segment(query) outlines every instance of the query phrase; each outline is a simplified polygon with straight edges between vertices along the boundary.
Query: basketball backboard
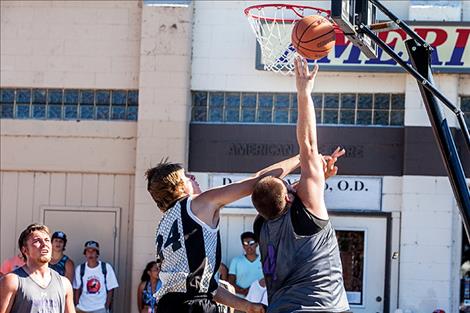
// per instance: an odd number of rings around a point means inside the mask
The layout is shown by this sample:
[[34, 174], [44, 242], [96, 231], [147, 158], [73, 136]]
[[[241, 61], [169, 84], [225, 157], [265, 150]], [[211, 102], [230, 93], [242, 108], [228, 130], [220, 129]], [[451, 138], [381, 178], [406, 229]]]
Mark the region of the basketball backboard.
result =
[[361, 31], [361, 25], [371, 25], [376, 23], [376, 7], [368, 0], [331, 0], [331, 17], [341, 29], [347, 38], [363, 52], [369, 58], [377, 58], [377, 47], [375, 43]]

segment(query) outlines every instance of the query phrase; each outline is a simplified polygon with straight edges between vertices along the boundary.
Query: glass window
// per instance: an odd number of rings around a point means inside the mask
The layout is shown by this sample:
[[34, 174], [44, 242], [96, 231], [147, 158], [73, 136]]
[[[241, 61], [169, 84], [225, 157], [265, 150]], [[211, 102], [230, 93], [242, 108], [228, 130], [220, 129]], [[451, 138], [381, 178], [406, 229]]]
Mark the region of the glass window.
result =
[[47, 95], [48, 100], [48, 104], [58, 105], [62, 105], [62, 103], [63, 91], [60, 89], [49, 89]]
[[193, 121], [203, 122], [207, 121], [207, 108], [205, 107], [196, 106], [194, 107], [193, 108]]
[[259, 107], [262, 108], [272, 108], [273, 106], [273, 95], [269, 93], [261, 93], [258, 98], [259, 100]]
[[242, 107], [245, 108], [247, 107], [254, 108], [256, 107], [256, 94], [254, 93], [243, 93], [242, 96]]
[[132, 107], [128, 107], [127, 116], [127, 120], [136, 121], [137, 121], [138, 117], [138, 107], [134, 106], [130, 106]]
[[372, 121], [372, 112], [370, 111], [362, 110], [358, 110], [357, 113], [357, 119], [356, 124], [363, 125], [371, 125]]
[[325, 103], [324, 104], [324, 108], [338, 108], [339, 106], [339, 94], [325, 94], [325, 98], [324, 99]]
[[[297, 97], [295, 93], [270, 93], [266, 92], [260, 93], [193, 91], [193, 98], [192, 121], [220, 122], [265, 123], [297, 123]], [[312, 95], [315, 107], [315, 112], [318, 124], [369, 125], [399, 126], [404, 124], [404, 94], [387, 94], [383, 93], [377, 94], [346, 93], [342, 94], [336, 93], [317, 93]], [[468, 100], [462, 100], [462, 108], [466, 105]], [[207, 111], [204, 107], [209, 106]]]
[[195, 92], [194, 95], [194, 106], [207, 106], [207, 92]]
[[267, 109], [263, 108], [260, 108], [258, 114], [257, 118], [257, 122], [264, 123], [271, 123], [272, 121], [272, 110], [271, 108]]
[[67, 105], [78, 105], [79, 99], [79, 90], [75, 90], [71, 89], [73, 90], [65, 90], [64, 93], [64, 103]]
[[212, 122], [222, 122], [223, 120], [223, 108], [220, 106], [211, 106], [209, 109], [209, 121]]
[[355, 124], [355, 111], [353, 110], [346, 110], [346, 109], [340, 111], [340, 124]]
[[138, 92], [137, 90], [133, 90], [128, 92], [128, 106], [138, 106]]
[[64, 108], [64, 118], [67, 120], [74, 120], [78, 119], [78, 106], [76, 105], [65, 105]]
[[289, 108], [290, 103], [290, 99], [289, 94], [275, 94], [274, 99], [275, 108]]
[[358, 97], [358, 106], [357, 104], [358, 109], [372, 109], [372, 105], [373, 95], [371, 94], [359, 94]]
[[338, 124], [338, 110], [324, 110], [323, 119], [323, 123], [326, 124]]
[[117, 90], [113, 90], [112, 93], [112, 99], [111, 101], [113, 106], [125, 106], [127, 102], [127, 91]]
[[44, 104], [33, 104], [32, 109], [32, 115], [33, 119], [45, 119], [46, 117], [46, 105]]
[[[94, 99], [94, 91], [92, 90], [80, 90], [80, 105], [87, 106], [91, 106], [95, 104]], [[86, 108], [85, 111], [87, 110]]]
[[61, 105], [53, 104], [49, 104], [47, 107], [47, 118], [56, 120], [58, 119], [62, 119], [62, 107]]
[[1, 118], [14, 118], [14, 113], [13, 115], [14, 109], [14, 105], [11, 103], [2, 103], [1, 106]]
[[315, 109], [315, 111], [316, 123], [319, 124], [321, 123], [322, 119], [320, 118], [322, 118], [321, 114], [322, 116], [322, 110], [320, 109]]
[[289, 113], [288, 109], [276, 109], [274, 113], [274, 122], [277, 123], [288, 123], [289, 121]]
[[26, 119], [30, 118], [30, 105], [28, 104], [17, 104], [16, 107], [16, 118], [19, 119]]
[[1, 88], [0, 91], [1, 91], [1, 95], [0, 99], [1, 103], [7, 103], [12, 104], [14, 103], [15, 95], [15, 90], [13, 89]]
[[16, 94], [16, 103], [19, 104], [30, 104], [31, 102], [31, 89], [17, 89]]
[[210, 101], [209, 105], [212, 107], [222, 107], [224, 103], [224, 93], [222, 92], [212, 92], [214, 93], [210, 93]]
[[342, 94], [341, 97], [341, 108], [354, 109], [356, 106], [356, 95], [354, 94]]
[[126, 111], [125, 107], [121, 106], [113, 106], [112, 108], [111, 119], [114, 120], [125, 120], [126, 118]]
[[390, 109], [390, 95], [388, 94], [377, 94], [375, 95], [374, 108], [375, 110], [379, 109], [383, 109], [386, 110]]
[[323, 105], [323, 96], [320, 94], [316, 94], [312, 96], [312, 97], [314, 104], [315, 108], [321, 109]]
[[100, 90], [96, 91], [96, 105], [101, 106], [109, 106], [110, 104], [110, 91], [103, 90]]
[[239, 122], [240, 120], [240, 93], [226, 93], [225, 98], [226, 103], [225, 104], [225, 114], [224, 121], [229, 122]]
[[243, 109], [242, 114], [242, 122], [255, 122], [255, 109], [253, 108], [245, 108], [247, 109]]
[[109, 118], [109, 106], [97, 106], [96, 109], [96, 119], [99, 120], [108, 120]]
[[226, 96], [226, 108], [238, 109], [240, 106], [240, 93], [226, 93], [225, 98]]
[[297, 107], [292, 107], [290, 110], [290, 123], [293, 124], [297, 123], [297, 119], [298, 115]]
[[392, 99], [391, 108], [394, 110], [398, 110], [398, 109], [402, 110], [405, 109], [405, 96], [402, 94], [392, 94]]
[[390, 125], [398, 126], [403, 125], [404, 125], [404, 111], [393, 111], [391, 112], [390, 121]]
[[389, 113], [388, 111], [380, 110], [374, 110], [374, 120], [373, 124], [378, 125], [389, 125]]
[[470, 96], [464, 96], [462, 97], [461, 98], [461, 109], [464, 113], [469, 112], [470, 112]]
[[364, 285], [363, 281], [364, 271], [364, 251], [365, 235], [364, 231], [354, 230], [342, 231], [344, 230], [337, 230], [336, 233], [340, 254], [343, 270], [343, 279], [348, 298], [350, 304], [359, 305], [363, 305], [363, 299]]
[[83, 105], [81, 104], [79, 108], [79, 119], [86, 120], [91, 120], [95, 118], [94, 113], [94, 106], [92, 105]]
[[230, 108], [225, 110], [225, 119], [223, 119], [227, 122], [239, 122], [240, 118], [239, 117], [240, 110], [238, 109], [230, 109]]
[[46, 89], [33, 89], [33, 93], [32, 102], [34, 104], [46, 104]]

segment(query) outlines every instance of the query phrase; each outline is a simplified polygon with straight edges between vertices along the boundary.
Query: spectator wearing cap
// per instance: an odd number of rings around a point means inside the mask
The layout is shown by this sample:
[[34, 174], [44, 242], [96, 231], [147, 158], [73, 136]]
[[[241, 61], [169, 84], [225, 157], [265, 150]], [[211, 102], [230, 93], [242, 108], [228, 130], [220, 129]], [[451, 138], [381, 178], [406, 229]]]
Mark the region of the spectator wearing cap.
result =
[[78, 313], [109, 313], [111, 309], [114, 289], [118, 287], [117, 279], [113, 269], [110, 264], [99, 260], [99, 256], [100, 248], [98, 242], [94, 241], [87, 241], [84, 246], [84, 254], [86, 258], [86, 262], [76, 267], [75, 272], [75, 276], [73, 284], [76, 308]]
[[247, 295], [250, 287], [253, 282], [263, 278], [263, 274], [261, 264], [260, 257], [257, 253], [257, 249], [258, 243], [255, 234], [252, 232], [245, 232], [241, 234], [241, 241], [244, 252], [244, 254], [233, 258], [230, 264], [229, 271], [229, 281], [235, 288], [236, 293], [243, 296]]
[[67, 241], [67, 237], [65, 233], [61, 231], [57, 231], [53, 233], [51, 238], [52, 244], [52, 257], [49, 263], [49, 267], [53, 269], [63, 276], [67, 277], [72, 284], [74, 275], [74, 262], [66, 255], [64, 253]]

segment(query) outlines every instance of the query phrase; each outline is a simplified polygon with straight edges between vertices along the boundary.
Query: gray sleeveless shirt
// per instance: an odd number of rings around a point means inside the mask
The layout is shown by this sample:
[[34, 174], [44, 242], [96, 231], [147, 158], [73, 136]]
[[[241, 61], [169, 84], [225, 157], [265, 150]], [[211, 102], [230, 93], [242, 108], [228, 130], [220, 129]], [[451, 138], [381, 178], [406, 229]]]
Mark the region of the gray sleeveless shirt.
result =
[[343, 282], [342, 269], [339, 250], [335, 232], [330, 222], [320, 231], [311, 236], [299, 236], [295, 234], [291, 218], [291, 211], [294, 205], [303, 205], [298, 197], [291, 208], [284, 215], [272, 220], [264, 220], [261, 227], [259, 243], [268, 295], [268, 313], [305, 312], [340, 312], [347, 311], [349, 307]]
[[55, 271], [51, 269], [51, 280], [48, 286], [44, 288], [39, 285], [33, 280], [29, 276], [24, 269], [21, 267], [12, 272], [18, 276], [18, 287], [11, 311], [13, 313], [64, 313], [65, 309], [65, 289], [63, 285], [61, 276]]

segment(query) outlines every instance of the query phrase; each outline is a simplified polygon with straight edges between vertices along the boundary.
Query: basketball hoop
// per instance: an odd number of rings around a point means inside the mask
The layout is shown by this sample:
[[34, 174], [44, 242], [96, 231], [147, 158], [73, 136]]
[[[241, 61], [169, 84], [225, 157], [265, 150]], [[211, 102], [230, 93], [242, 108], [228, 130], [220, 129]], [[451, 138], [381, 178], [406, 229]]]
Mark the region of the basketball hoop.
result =
[[261, 48], [261, 55], [265, 70], [281, 73], [285, 75], [293, 74], [294, 68], [293, 60], [296, 54], [296, 50], [291, 44], [291, 34], [294, 23], [306, 16], [319, 15], [329, 19], [331, 11], [318, 8], [300, 5], [282, 4], [263, 4], [247, 7], [244, 11], [246, 16]]

